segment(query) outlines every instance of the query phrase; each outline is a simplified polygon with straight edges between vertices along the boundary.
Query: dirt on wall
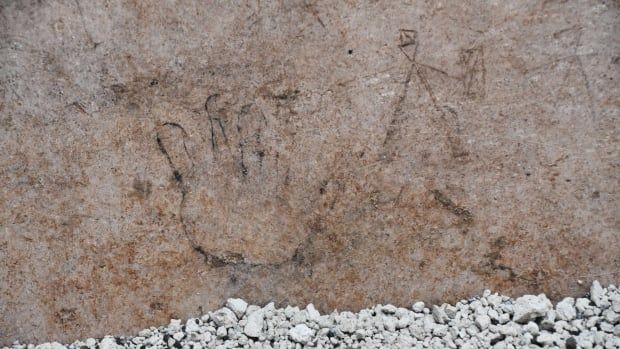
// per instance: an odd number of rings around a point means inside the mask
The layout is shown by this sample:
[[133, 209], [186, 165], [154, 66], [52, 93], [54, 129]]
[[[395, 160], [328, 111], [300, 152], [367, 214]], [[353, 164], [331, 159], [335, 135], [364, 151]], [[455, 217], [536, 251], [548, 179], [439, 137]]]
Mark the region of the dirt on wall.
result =
[[312, 301], [320, 311], [358, 309], [377, 303], [409, 305], [415, 300], [443, 302], [470, 296], [488, 288], [508, 294], [544, 292], [554, 297], [583, 294], [591, 281], [620, 282], [619, 136], [620, 96], [620, 9], [615, 1], [206, 1], [0, 1], [0, 338], [0, 342], [57, 340], [125, 333], [214, 309], [232, 295], [252, 302], [302, 305]]

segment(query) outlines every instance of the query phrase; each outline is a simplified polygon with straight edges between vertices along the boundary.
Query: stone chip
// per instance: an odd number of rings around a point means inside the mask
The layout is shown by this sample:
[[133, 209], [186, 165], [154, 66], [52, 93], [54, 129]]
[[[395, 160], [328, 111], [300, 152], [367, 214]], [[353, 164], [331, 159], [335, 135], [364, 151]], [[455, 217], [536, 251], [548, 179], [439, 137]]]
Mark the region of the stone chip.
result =
[[525, 323], [536, 318], [545, 316], [549, 310], [553, 309], [552, 304], [543, 293], [537, 296], [531, 295], [527, 295], [517, 298], [514, 304], [514, 308], [513, 321], [520, 323]]

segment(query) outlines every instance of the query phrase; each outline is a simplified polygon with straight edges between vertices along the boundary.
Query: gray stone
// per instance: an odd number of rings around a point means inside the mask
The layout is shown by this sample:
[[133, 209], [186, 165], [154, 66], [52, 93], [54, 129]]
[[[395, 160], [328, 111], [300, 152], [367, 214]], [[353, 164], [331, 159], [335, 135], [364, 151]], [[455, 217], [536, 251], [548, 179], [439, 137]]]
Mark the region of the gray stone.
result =
[[604, 321], [605, 322], [601, 322], [599, 326], [600, 326], [601, 330], [605, 332], [612, 333], [614, 332], [614, 325], [613, 325], [609, 323]]
[[246, 310], [248, 305], [243, 299], [235, 298], [229, 298], [226, 302], [226, 307], [227, 307], [233, 311], [238, 319], [241, 319], [245, 313]]
[[438, 307], [440, 306], [433, 305], [432, 308], [432, 314], [433, 318], [438, 324], [442, 324], [446, 323], [449, 319], [449, 318], [445, 312], [443, 307]]
[[167, 329], [171, 332], [175, 332], [180, 331], [182, 327], [182, 323], [180, 319], [171, 319], [167, 327]]
[[499, 316], [499, 323], [502, 324], [509, 322], [511, 318], [511, 315], [507, 313], [504, 313]]
[[553, 328], [556, 333], [563, 333], [569, 326], [567, 322], [563, 320], [559, 320], [553, 324]]
[[236, 316], [233, 311], [228, 308], [222, 308], [210, 314], [210, 316], [213, 321], [217, 327], [222, 326], [226, 328], [230, 327], [236, 324], [237, 320]]
[[405, 318], [398, 319], [395, 326], [397, 330], [403, 329], [409, 327], [412, 321], [409, 317], [403, 317]]
[[255, 305], [249, 305], [246, 310], [245, 314], [246, 316], [254, 312], [255, 311], [259, 311], [257, 310], [263, 309], [259, 306]]
[[540, 322], [540, 328], [545, 330], [549, 330], [553, 328], [554, 328], [555, 323], [556, 319], [556, 314], [554, 310], [551, 310], [547, 312], [547, 313], [544, 317]]
[[264, 314], [262, 310], [258, 311], [253, 311], [251, 314], [247, 316], [247, 321], [244, 327], [243, 332], [249, 337], [258, 338], [262, 333], [264, 325]]
[[349, 312], [345, 312], [339, 319], [339, 322], [338, 320], [340, 330], [345, 333], [353, 333], [356, 331], [357, 327], [357, 320], [353, 315], [353, 314]]
[[456, 314], [458, 309], [455, 307], [449, 304], [444, 304], [443, 308], [445, 313], [448, 317], [448, 318], [452, 319], [454, 318]]
[[475, 323], [477, 327], [481, 330], [483, 330], [487, 329], [491, 322], [491, 320], [489, 316], [485, 315], [478, 315], [477, 317], [476, 315]]
[[445, 337], [447, 334], [448, 330], [448, 326], [446, 325], [436, 325], [433, 329], [432, 334], [437, 337]]
[[289, 338], [294, 341], [301, 344], [305, 344], [309, 343], [314, 335], [314, 332], [304, 324], [299, 324], [292, 328], [289, 332]]
[[188, 332], [199, 332], [200, 330], [200, 326], [196, 323], [196, 319], [188, 319], [186, 322], [185, 326], [185, 330]]
[[594, 345], [594, 332], [586, 331], [581, 333], [576, 337], [577, 343], [580, 347], [585, 348], [592, 349]]
[[310, 320], [318, 323], [321, 319], [321, 316], [319, 312], [317, 311], [312, 303], [311, 303], [306, 306], [306, 310], [309, 321]]
[[610, 306], [610, 304], [605, 293], [605, 292], [600, 284], [596, 279], [592, 284], [590, 290], [590, 299], [598, 306], [596, 307], [602, 308], [606, 308]]
[[527, 295], [517, 298], [514, 304], [514, 308], [513, 321], [520, 323], [527, 323], [528, 321], [536, 318], [545, 316], [549, 310], [554, 309], [551, 303], [544, 294], [536, 296], [532, 295]]
[[555, 334], [546, 331], [542, 331], [536, 338], [536, 342], [542, 345], [549, 346], [553, 345], [557, 338]]
[[[99, 345], [99, 349], [119, 349], [123, 348], [123, 347], [117, 344], [115, 338], [110, 336], [106, 336], [100, 341]], [[58, 348], [51, 348], [54, 349], [60, 349]]]
[[609, 300], [612, 304], [612, 310], [618, 313], [620, 313], [620, 290], [616, 289], [612, 291], [609, 287], [608, 289], [608, 298]]
[[490, 318], [490, 319], [495, 321], [499, 321], [499, 317], [500, 317], [499, 313], [494, 309], [493, 310], [492, 308], [488, 310], [487, 314]]
[[416, 312], [421, 312], [423, 311], [425, 307], [425, 303], [421, 301], [417, 301], [419, 302], [415, 302], [412, 307], [412, 310]]
[[501, 296], [500, 296], [496, 294], [491, 294], [486, 297], [487, 301], [492, 307], [497, 308], [501, 304], [502, 300]]
[[539, 333], [539, 329], [538, 325], [534, 322], [530, 322], [532, 321], [529, 322], [523, 326], [523, 331], [524, 331], [533, 335], [538, 335]]
[[519, 335], [522, 331], [521, 326], [520, 326], [513, 322], [511, 322], [504, 325], [502, 325], [498, 326], [498, 332], [503, 335], [507, 336], [511, 336], [515, 337]]
[[611, 309], [607, 309], [602, 314], [604, 319], [608, 322], [612, 324], [618, 324], [620, 321], [620, 314], [616, 312]]
[[595, 326], [601, 321], [600, 317], [594, 316], [590, 316], [592, 317], [587, 318], [585, 324], [585, 325], [587, 328], [591, 328]]
[[388, 304], [381, 307], [381, 311], [386, 314], [392, 314], [396, 313], [397, 308], [394, 305]]
[[575, 303], [575, 307], [579, 313], [583, 313], [587, 310], [586, 309], [590, 308], [590, 300], [586, 298], [577, 298]]
[[221, 326], [217, 328], [216, 335], [219, 338], [224, 338], [228, 334], [227, 330], [225, 326]]
[[57, 342], [52, 342], [50, 343], [46, 343], [39, 345], [36, 346], [35, 349], [65, 349], [67, 348], [63, 345]]
[[582, 331], [585, 329], [584, 324], [584, 319], [576, 319], [572, 321], [571, 324], [576, 330], [577, 331]]
[[[394, 318], [389, 316], [384, 316], [382, 319], [383, 327], [386, 331], [390, 332], [394, 332], [396, 329], [396, 325], [397, 319]], [[348, 332], [344, 330], [343, 328], [343, 332]]]
[[575, 318], [576, 316], [575, 302], [574, 298], [566, 297], [562, 301], [557, 303], [555, 308], [556, 314], [558, 319], [569, 321]]

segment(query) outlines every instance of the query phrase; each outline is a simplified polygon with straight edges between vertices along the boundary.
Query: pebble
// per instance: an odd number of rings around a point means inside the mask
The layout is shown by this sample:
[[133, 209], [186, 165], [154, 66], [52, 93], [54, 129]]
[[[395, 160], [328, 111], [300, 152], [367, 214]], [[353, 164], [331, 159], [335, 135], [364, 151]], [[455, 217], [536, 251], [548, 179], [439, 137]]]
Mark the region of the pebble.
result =
[[476, 317], [475, 322], [476, 326], [481, 330], [484, 330], [488, 328], [491, 323], [491, 320], [489, 316], [487, 315], [480, 315]]
[[169, 323], [168, 328], [170, 328], [170, 330], [176, 332], [176, 331], [180, 331], [182, 327], [181, 320], [179, 319], [171, 319]]
[[620, 317], [617, 311], [620, 298], [620, 290], [611, 284], [606, 288], [594, 281], [588, 298], [564, 298], [554, 306], [545, 295], [527, 295], [514, 299], [485, 291], [482, 296], [460, 301], [456, 305], [444, 304], [427, 308], [423, 302], [416, 302], [408, 309], [389, 304], [361, 310], [357, 313], [345, 311], [323, 315], [310, 303], [303, 309], [296, 307], [276, 308], [273, 302], [264, 306], [248, 305], [243, 299], [229, 298], [222, 308], [196, 318], [187, 319], [184, 324], [179, 319], [172, 319], [167, 326], [149, 328], [138, 332], [137, 336], [92, 338], [65, 345], [57, 342], [42, 343], [36, 346], [16, 343], [3, 349], [84, 349], [159, 348], [194, 349], [213, 348], [220, 349], [239, 348], [258, 349], [344, 348], [409, 348], [424, 349], [447, 348], [483, 348], [506, 349], [547, 347], [564, 349], [585, 348], [620, 348]]
[[227, 336], [227, 331], [225, 327], [223, 326], [221, 326], [217, 328], [216, 335], [219, 338], [225, 338], [223, 337]]
[[423, 311], [425, 307], [425, 303], [421, 301], [420, 301], [413, 303], [412, 310], [415, 312], [419, 313], [423, 312]]
[[295, 342], [302, 344], [307, 344], [312, 338], [314, 334], [312, 330], [308, 326], [304, 324], [299, 324], [289, 330], [289, 337]]
[[226, 302], [226, 307], [233, 311], [237, 318], [241, 319], [245, 313], [246, 310], [248, 305], [243, 299], [235, 298], [229, 298]]
[[243, 331], [248, 337], [259, 338], [262, 333], [264, 325], [264, 312], [259, 310], [252, 313], [247, 317], [247, 321]]
[[57, 342], [50, 342], [52, 343], [47, 343], [41, 344], [36, 346], [35, 349], [63, 349], [67, 348], [63, 345]]
[[542, 331], [536, 338], [536, 342], [542, 345], [544, 345], [549, 346], [553, 344], [555, 340], [555, 338], [554, 334], [546, 331]]
[[196, 319], [190, 319], [186, 321], [185, 328], [186, 332], [190, 333], [194, 332], [198, 332], [200, 331], [200, 327], [196, 321]]
[[397, 309], [398, 308], [393, 305], [390, 304], [383, 306], [381, 309], [382, 312], [386, 314], [392, 314], [396, 313]]
[[321, 316], [319, 312], [317, 311], [312, 303], [311, 303], [307, 305], [306, 310], [308, 317], [307, 315], [308, 320], [318, 323], [321, 321]]
[[121, 348], [123, 347], [117, 344], [115, 338], [111, 336], [106, 336], [101, 340], [100, 345], [99, 344], [100, 349], [116, 349]]
[[557, 303], [556, 308], [556, 314], [558, 319], [569, 321], [575, 318], [576, 316], [575, 302], [574, 298], [568, 297]]
[[604, 290], [598, 281], [595, 280], [592, 285], [590, 289], [590, 298], [598, 308], [605, 308], [609, 306], [609, 303], [606, 298]]
[[531, 295], [527, 295], [517, 298], [514, 304], [514, 310], [513, 321], [520, 323], [526, 323], [531, 320], [536, 318], [545, 316], [549, 310], [553, 309], [552, 304], [543, 293], [537, 296]]
[[210, 316], [214, 323], [218, 326], [231, 327], [236, 324], [237, 318], [233, 311], [227, 308], [222, 308], [210, 314]]
[[533, 335], [538, 335], [539, 333], [539, 329], [538, 325], [534, 322], [528, 322], [527, 324], [523, 326], [522, 330]]
[[447, 315], [444, 310], [444, 307], [439, 307], [433, 304], [432, 309], [432, 315], [435, 321], [440, 324], [443, 324], [449, 319]]

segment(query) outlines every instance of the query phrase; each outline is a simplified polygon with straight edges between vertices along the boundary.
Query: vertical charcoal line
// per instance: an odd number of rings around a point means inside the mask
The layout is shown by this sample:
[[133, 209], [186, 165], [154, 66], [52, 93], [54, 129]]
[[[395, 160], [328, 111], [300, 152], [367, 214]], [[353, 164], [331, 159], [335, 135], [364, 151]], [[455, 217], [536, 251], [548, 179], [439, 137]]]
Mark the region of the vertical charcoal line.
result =
[[213, 123], [212, 110], [210, 112], [209, 104], [214, 103], [218, 96], [218, 94], [213, 94], [209, 96], [208, 96], [205, 102], [204, 107], [210, 122], [211, 140], [212, 149], [214, 153], [214, 155], [217, 151], [217, 142]]

